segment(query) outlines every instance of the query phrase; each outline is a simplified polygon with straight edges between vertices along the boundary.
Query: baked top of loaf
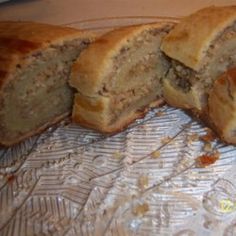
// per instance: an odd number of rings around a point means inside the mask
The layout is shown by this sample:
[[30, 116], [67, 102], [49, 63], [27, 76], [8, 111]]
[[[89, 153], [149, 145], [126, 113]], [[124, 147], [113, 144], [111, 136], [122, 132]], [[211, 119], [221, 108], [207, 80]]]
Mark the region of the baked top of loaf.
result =
[[[103, 86], [107, 82], [103, 80], [106, 79], [106, 75], [110, 73], [113, 68], [112, 66], [114, 57], [120, 52], [126, 49], [123, 47], [129, 45], [129, 39], [137, 36], [145, 30], [150, 30], [156, 28], [160, 28], [160, 32], [163, 31], [168, 30], [173, 27], [173, 23], [161, 22], [156, 23], [151, 23], [147, 24], [124, 27], [109, 32], [102, 36], [89, 46], [80, 56], [73, 66], [71, 75], [70, 84], [85, 95], [89, 96], [97, 94], [101, 91]], [[78, 80], [78, 74], [84, 76], [80, 76]]]
[[30, 22], [26, 22], [4, 21], [0, 23], [0, 85], [0, 89], [5, 83], [9, 76], [15, 69], [18, 64], [23, 64], [27, 62], [23, 60], [27, 56], [49, 46], [49, 45], [53, 43], [58, 44], [62, 44], [64, 40], [69, 40], [75, 38], [81, 37], [82, 38], [91, 38], [93, 34], [89, 35], [87, 32], [80, 30], [67, 27], [50, 25], [42, 23]]
[[200, 10], [194, 13], [187, 17], [183, 18], [165, 38], [161, 47], [162, 50], [170, 57], [179, 61], [189, 67], [197, 71], [201, 69], [203, 60], [207, 53], [207, 51], [215, 39], [228, 27], [234, 24], [236, 20], [236, 6], [232, 6], [218, 7], [212, 6]]

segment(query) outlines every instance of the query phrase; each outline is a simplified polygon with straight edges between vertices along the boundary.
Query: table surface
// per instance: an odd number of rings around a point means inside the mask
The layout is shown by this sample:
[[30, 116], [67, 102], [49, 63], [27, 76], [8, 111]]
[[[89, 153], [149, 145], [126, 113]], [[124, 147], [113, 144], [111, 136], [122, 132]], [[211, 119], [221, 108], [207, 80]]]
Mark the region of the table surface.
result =
[[236, 5], [236, 0], [195, 0], [191, 1], [187, 0], [13, 0], [11, 1], [0, 4], [0, 20], [29, 20], [57, 24], [67, 24], [71, 22], [82, 20], [107, 17], [128, 16], [183, 16], [205, 6], [216, 5]]

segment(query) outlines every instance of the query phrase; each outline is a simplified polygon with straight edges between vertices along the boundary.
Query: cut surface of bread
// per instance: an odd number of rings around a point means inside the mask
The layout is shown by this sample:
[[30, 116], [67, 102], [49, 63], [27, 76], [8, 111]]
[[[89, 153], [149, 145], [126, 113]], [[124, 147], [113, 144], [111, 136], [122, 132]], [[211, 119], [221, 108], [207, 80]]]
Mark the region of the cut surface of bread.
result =
[[51, 125], [57, 122], [70, 113], [73, 101], [73, 93], [68, 84], [68, 80], [72, 63], [79, 55], [82, 50], [86, 48], [93, 36], [85, 32], [70, 28], [31, 22], [0, 22], [0, 106], [0, 144], [8, 146], [16, 143], [28, 137], [37, 133]]
[[169, 67], [169, 64], [165, 57], [159, 49], [163, 36], [173, 27], [173, 23], [155, 23], [125, 27], [109, 32], [94, 42], [84, 51], [83, 51], [73, 67], [70, 83], [78, 92], [75, 98], [72, 117], [73, 121], [85, 126], [107, 133], [111, 133], [119, 131], [123, 129], [134, 120], [143, 115], [151, 104], [156, 103], [156, 105], [161, 103], [161, 81], [164, 77]]
[[169, 71], [167, 77], [163, 84], [163, 92], [165, 100], [170, 104], [180, 108], [191, 109], [198, 111], [200, 113], [205, 110], [206, 105], [207, 105], [208, 93], [215, 79], [226, 70], [236, 65], [236, 6], [230, 6], [228, 7], [210, 7], [202, 9], [183, 19], [165, 38], [161, 47], [165, 54], [171, 58], [172, 67]]
[[229, 143], [236, 144], [236, 67], [230, 69], [216, 80], [213, 87], [210, 92], [209, 96], [208, 109], [208, 113], [209, 123], [212, 124], [214, 131], [215, 129], [223, 140]]

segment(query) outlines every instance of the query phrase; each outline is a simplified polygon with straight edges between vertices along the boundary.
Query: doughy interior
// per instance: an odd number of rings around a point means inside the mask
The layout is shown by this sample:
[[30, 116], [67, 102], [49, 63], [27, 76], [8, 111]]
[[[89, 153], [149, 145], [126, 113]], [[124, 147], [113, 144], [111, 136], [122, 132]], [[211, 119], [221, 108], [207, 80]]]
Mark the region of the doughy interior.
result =
[[121, 49], [120, 53], [114, 60], [114, 65], [113, 72], [107, 75], [103, 88], [99, 93], [102, 96], [109, 97], [111, 101], [110, 124], [113, 124], [118, 118], [120, 119], [127, 114], [147, 106], [151, 102], [161, 97], [161, 86], [160, 84], [168, 69], [169, 65], [163, 54], [160, 52], [159, 47], [163, 33], [159, 32], [159, 30], [152, 30], [150, 31], [146, 31], [127, 45]]
[[40, 52], [38, 52], [26, 59], [27, 61], [26, 65], [22, 66], [18, 64], [14, 76], [4, 89], [4, 97], [2, 101], [0, 101], [3, 106], [1, 109], [0, 118], [2, 122], [0, 125], [0, 136], [10, 140], [16, 138], [44, 125], [53, 121], [53, 119], [69, 112], [72, 106], [72, 91], [67, 82], [72, 62], [76, 59], [82, 49], [86, 46], [87, 42], [81, 43], [80, 39], [66, 42], [64, 45], [52, 45], [48, 48]]

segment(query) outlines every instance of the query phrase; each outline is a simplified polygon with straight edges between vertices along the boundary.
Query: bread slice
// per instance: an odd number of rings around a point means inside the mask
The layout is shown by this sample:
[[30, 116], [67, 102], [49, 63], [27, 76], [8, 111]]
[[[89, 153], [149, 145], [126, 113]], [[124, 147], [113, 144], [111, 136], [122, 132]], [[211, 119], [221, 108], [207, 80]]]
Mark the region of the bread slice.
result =
[[72, 63], [79, 55], [82, 50], [87, 47], [93, 36], [85, 32], [75, 29], [59, 26], [54, 26], [45, 24], [29, 22], [0, 22], [0, 121], [0, 144], [8, 146], [16, 143], [32, 135], [36, 134], [69, 114], [72, 108], [73, 96], [72, 89], [67, 85]]
[[221, 138], [225, 141], [229, 143], [236, 144], [236, 67], [228, 70], [227, 72], [220, 76], [220, 78], [215, 81], [214, 85], [209, 94], [208, 108], [209, 108], [208, 116], [210, 123], [213, 127], [218, 133]]
[[72, 116], [72, 120], [84, 126], [98, 130], [105, 133], [112, 133], [120, 131], [137, 118], [143, 115], [150, 107], [159, 105], [162, 101], [161, 94], [161, 82], [169, 68], [169, 64], [165, 57], [159, 49], [163, 36], [173, 27], [173, 23], [154, 23], [148, 24], [124, 27], [110, 32], [104, 35], [93, 43], [84, 51], [83, 51], [73, 67], [70, 83], [78, 92], [75, 97]]
[[162, 43], [161, 48], [166, 55], [171, 58], [172, 67], [169, 71], [167, 77], [163, 84], [163, 92], [165, 100], [171, 105], [181, 108], [193, 110], [200, 114], [204, 112], [206, 108], [209, 89], [211, 88], [214, 81], [219, 75], [236, 64], [236, 6], [229, 6], [227, 7], [208, 7], [200, 10], [187, 17], [183, 18], [180, 22], [165, 38]]

